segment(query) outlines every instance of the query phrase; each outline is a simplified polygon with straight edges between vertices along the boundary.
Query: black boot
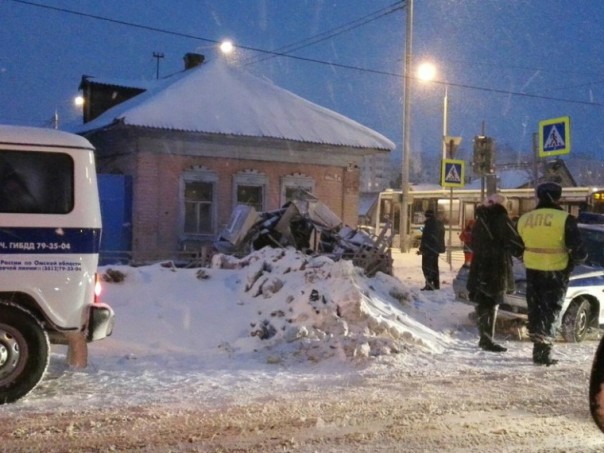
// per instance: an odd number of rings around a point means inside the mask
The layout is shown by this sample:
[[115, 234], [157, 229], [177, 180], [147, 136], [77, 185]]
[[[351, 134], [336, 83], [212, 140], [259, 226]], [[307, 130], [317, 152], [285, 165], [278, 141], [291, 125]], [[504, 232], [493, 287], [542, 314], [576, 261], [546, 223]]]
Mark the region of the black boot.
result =
[[493, 352], [506, 352], [507, 348], [493, 341], [492, 338], [486, 337], [482, 337], [482, 335], [479, 341], [479, 347], [482, 349], [486, 351]]
[[430, 282], [426, 281], [426, 283], [424, 287], [419, 290], [422, 291], [430, 291], [434, 290], [434, 288], [432, 284]]
[[480, 335], [479, 346], [483, 350], [491, 352], [506, 352], [508, 349], [494, 341], [496, 316], [497, 314], [498, 306], [490, 307], [480, 307], [479, 304], [476, 308], [477, 316], [477, 323]]
[[533, 352], [533, 362], [537, 365], [544, 365], [549, 366], [557, 364], [558, 360], [551, 358], [552, 345], [544, 343], [534, 343]]

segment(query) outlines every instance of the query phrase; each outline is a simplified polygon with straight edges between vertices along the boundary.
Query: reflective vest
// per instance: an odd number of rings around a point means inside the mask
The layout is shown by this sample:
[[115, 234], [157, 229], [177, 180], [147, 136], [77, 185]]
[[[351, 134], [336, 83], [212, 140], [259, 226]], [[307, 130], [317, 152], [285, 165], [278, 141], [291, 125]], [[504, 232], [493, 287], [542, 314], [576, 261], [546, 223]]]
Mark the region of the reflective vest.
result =
[[567, 212], [560, 210], [547, 208], [533, 210], [521, 216], [518, 222], [518, 231], [524, 242], [525, 248], [523, 259], [526, 268], [547, 271], [563, 270], [567, 267], [569, 260], [568, 250], [565, 245], [565, 223], [568, 216]]

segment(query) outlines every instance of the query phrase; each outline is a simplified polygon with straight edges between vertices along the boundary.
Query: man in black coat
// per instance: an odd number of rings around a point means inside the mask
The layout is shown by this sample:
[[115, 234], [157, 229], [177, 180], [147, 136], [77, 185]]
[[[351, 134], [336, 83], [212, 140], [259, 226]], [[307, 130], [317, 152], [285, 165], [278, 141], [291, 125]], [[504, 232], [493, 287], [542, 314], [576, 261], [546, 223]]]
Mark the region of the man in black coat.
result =
[[425, 220], [419, 249], [417, 253], [422, 255], [422, 269], [426, 284], [421, 290], [436, 290], [440, 289], [439, 265], [438, 260], [439, 254], [445, 251], [445, 243], [444, 239], [445, 231], [443, 223], [436, 218], [433, 210], [427, 210], [424, 214]]
[[512, 256], [522, 256], [522, 242], [518, 235], [505, 206], [507, 200], [505, 196], [498, 194], [493, 194], [486, 200], [484, 204], [476, 208], [476, 221], [472, 232], [473, 250], [474, 254], [470, 269], [467, 286], [471, 301], [476, 302], [477, 325], [480, 337], [479, 347], [486, 351], [499, 352], [506, 352], [506, 348], [498, 344], [494, 340], [496, 318], [499, 304], [503, 301], [504, 293], [514, 291], [514, 282]]

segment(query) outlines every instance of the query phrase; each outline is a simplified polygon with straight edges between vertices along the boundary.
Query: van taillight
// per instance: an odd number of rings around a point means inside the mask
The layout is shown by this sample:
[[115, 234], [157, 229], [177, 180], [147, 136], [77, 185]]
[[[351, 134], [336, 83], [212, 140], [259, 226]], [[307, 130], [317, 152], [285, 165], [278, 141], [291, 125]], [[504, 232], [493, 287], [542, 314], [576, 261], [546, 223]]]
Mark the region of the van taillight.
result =
[[99, 274], [95, 274], [94, 298], [94, 303], [99, 303], [100, 301], [100, 296], [102, 291], [101, 280]]

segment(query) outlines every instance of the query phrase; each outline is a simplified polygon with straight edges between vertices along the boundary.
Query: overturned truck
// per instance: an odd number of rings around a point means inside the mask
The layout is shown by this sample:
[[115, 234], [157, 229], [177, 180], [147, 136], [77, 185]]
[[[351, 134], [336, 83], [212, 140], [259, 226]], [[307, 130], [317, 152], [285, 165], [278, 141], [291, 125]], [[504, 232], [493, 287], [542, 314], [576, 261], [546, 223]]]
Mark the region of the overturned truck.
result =
[[391, 225], [387, 224], [377, 236], [345, 225], [326, 205], [316, 199], [308, 197], [292, 200], [276, 211], [258, 212], [252, 207], [247, 205], [236, 206], [226, 227], [218, 236], [214, 242], [214, 248], [220, 253], [243, 257], [266, 246], [277, 247], [293, 247], [309, 255], [326, 255], [337, 261], [341, 259], [351, 260], [357, 266], [363, 269], [367, 276], [374, 276], [378, 271], [392, 275], [391, 243], [393, 234]]

